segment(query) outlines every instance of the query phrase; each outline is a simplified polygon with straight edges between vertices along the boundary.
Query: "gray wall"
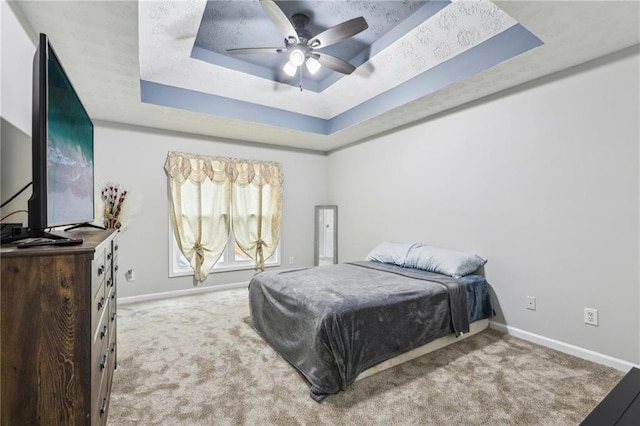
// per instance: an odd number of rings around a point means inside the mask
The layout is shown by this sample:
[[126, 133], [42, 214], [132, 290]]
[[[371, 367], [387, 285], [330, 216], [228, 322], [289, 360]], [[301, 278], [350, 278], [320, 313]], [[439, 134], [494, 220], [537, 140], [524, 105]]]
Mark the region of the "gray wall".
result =
[[[31, 135], [25, 133], [16, 127], [11, 123], [2, 118], [0, 122], [0, 157], [1, 161], [0, 174], [0, 198], [3, 202], [15, 194], [31, 181]], [[27, 202], [32, 190], [28, 188], [13, 201], [0, 211], [0, 218], [16, 210], [26, 209]], [[8, 217], [3, 223], [20, 223], [27, 226], [27, 213], [21, 212]]]
[[[281, 257], [283, 266], [289, 267], [289, 257], [295, 257], [295, 266], [313, 266], [313, 238], [314, 206], [327, 202], [326, 181], [327, 158], [323, 155], [244, 145], [240, 143], [137, 127], [97, 122], [95, 133], [96, 183], [101, 185], [107, 182], [118, 183], [130, 192], [127, 201], [136, 213], [121, 234], [119, 265], [121, 274], [130, 268], [136, 271], [136, 281], [126, 282], [121, 275], [118, 296], [122, 297], [189, 289], [194, 286], [192, 277], [181, 277], [169, 278], [169, 216], [167, 180], [163, 167], [168, 151], [179, 151], [191, 153], [281, 162], [284, 174], [284, 198], [281, 237]], [[202, 286], [248, 282], [255, 270], [211, 274]]]
[[[485, 273], [496, 294], [498, 313], [496, 322], [636, 363], [640, 362], [639, 261], [639, 58], [637, 48], [592, 63], [408, 128], [335, 152], [329, 156], [329, 191], [331, 202], [339, 205], [339, 248], [341, 261], [362, 259], [380, 241], [418, 241], [477, 253], [489, 259]], [[583, 324], [583, 307], [599, 309], [600, 327]], [[537, 311], [525, 310], [525, 296], [537, 297]]]
[[[1, 110], [0, 131], [1, 184], [0, 189], [0, 198], [3, 202], [31, 181], [31, 145], [32, 61], [36, 46], [24, 30], [9, 5], [3, 1], [0, 5], [1, 26], [0, 33], [0, 61], [2, 71], [0, 77], [0, 106]], [[31, 192], [27, 190], [13, 202], [0, 211], [0, 217], [19, 209], [25, 209]], [[18, 213], [7, 219], [7, 223], [27, 223], [27, 213]]]

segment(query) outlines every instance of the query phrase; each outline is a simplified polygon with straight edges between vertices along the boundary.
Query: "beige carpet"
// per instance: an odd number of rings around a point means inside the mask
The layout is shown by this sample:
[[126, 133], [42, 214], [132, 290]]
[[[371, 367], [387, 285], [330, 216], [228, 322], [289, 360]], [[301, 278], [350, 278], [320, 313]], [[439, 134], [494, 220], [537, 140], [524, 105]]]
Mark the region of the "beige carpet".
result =
[[115, 372], [108, 421], [110, 425], [480, 425], [577, 425], [622, 378], [620, 372], [489, 330], [453, 345], [358, 382], [345, 391], [317, 403], [310, 398], [307, 383], [258, 336], [244, 320], [248, 315], [247, 290], [230, 290], [201, 295], [119, 306], [118, 341], [118, 368]]

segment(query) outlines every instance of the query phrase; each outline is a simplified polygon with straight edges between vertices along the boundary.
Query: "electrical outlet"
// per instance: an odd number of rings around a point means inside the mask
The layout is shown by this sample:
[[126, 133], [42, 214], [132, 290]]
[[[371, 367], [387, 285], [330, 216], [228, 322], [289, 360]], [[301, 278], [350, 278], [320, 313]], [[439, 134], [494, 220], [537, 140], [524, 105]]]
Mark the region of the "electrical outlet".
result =
[[536, 298], [531, 296], [526, 296], [526, 309], [533, 310], [535, 311], [536, 309]]
[[293, 265], [295, 263], [295, 259], [292, 255], [290, 258], [289, 256], [289, 265]]
[[130, 269], [126, 271], [125, 275], [125, 279], [130, 282], [133, 281], [135, 281], [135, 271], [132, 269]]
[[598, 326], [598, 309], [588, 308], [584, 307], [584, 322], [589, 325]]

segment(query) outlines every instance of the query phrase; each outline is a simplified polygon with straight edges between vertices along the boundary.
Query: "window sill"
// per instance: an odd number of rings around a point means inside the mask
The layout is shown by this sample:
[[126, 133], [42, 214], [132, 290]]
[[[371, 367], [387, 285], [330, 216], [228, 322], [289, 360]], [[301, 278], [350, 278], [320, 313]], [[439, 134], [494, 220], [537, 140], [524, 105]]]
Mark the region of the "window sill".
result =
[[[256, 270], [255, 266], [252, 264], [243, 265], [214, 267], [208, 275], [228, 272], [242, 271], [251, 270]], [[194, 274], [193, 270], [189, 269], [173, 271], [169, 274], [169, 278], [181, 277], [186, 276], [193, 276]], [[277, 263], [265, 264], [265, 269], [267, 269], [281, 266], [280, 262]]]

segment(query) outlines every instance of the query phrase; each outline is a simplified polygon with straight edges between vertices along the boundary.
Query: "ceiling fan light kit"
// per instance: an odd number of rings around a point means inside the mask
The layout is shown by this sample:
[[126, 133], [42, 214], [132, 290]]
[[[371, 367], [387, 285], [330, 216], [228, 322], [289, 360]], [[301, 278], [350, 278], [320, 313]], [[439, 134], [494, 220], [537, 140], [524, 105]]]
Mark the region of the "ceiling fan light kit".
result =
[[297, 67], [294, 65], [289, 61], [287, 61], [284, 66], [283, 69], [283, 70], [287, 75], [291, 77], [295, 76], [295, 75], [297, 71]]
[[[279, 6], [272, 0], [260, 0], [260, 4], [271, 21], [284, 36], [284, 41], [286, 48], [263, 47], [259, 48], [241, 48], [227, 49], [228, 54], [256, 54], [288, 52], [288, 59], [282, 70], [291, 77], [295, 76], [299, 68], [304, 64], [311, 75], [315, 75], [322, 66], [334, 71], [345, 74], [351, 74], [356, 68], [347, 61], [314, 49], [322, 49], [348, 38], [352, 37], [368, 28], [368, 25], [363, 17], [355, 18], [332, 27], [313, 37], [306, 28], [309, 22], [309, 18], [305, 14], [297, 13], [288, 18]], [[302, 71], [299, 78], [302, 82]], [[302, 91], [302, 83], [299, 87]]]
[[305, 61], [305, 53], [302, 52], [301, 49], [295, 48], [293, 49], [292, 49], [289, 56], [289, 60], [292, 64], [293, 65], [297, 67], [301, 66]]
[[321, 64], [307, 52], [304, 52], [300, 47], [295, 47], [290, 50], [289, 57], [289, 61], [284, 65], [283, 69], [286, 74], [292, 77], [296, 74], [298, 68], [305, 64], [307, 69], [311, 75], [315, 75], [321, 67]]
[[306, 62], [305, 64], [307, 69], [310, 73], [310, 74], [314, 75], [318, 72], [321, 67], [321, 65], [317, 60], [312, 57], [309, 57]]

